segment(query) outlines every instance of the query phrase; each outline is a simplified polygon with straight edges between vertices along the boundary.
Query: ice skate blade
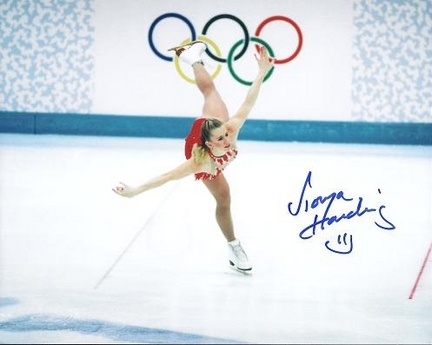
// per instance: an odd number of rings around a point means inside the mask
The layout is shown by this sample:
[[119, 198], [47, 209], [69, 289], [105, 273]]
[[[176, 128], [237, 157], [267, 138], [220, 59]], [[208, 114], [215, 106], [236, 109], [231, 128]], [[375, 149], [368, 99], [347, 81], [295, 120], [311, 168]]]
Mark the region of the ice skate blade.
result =
[[229, 264], [230, 268], [236, 271], [246, 275], [251, 275], [252, 273], [252, 267], [248, 269], [244, 269], [238, 268], [238, 267], [234, 265], [234, 263], [230, 261]]
[[168, 51], [176, 51], [181, 48], [188, 47], [186, 46], [191, 46], [197, 43], [202, 43], [206, 45], [204, 41], [198, 40], [194, 40], [196, 41], [193, 41], [183, 44], [173, 47], [168, 49]]

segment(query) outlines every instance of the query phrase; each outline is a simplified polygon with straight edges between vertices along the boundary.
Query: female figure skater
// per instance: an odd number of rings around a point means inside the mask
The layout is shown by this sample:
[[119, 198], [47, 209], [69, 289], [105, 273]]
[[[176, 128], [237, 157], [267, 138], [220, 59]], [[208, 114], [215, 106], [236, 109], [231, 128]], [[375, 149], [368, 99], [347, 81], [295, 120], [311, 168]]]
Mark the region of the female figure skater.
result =
[[243, 103], [233, 116], [229, 117], [228, 111], [203, 63], [201, 56], [207, 47], [203, 41], [194, 41], [190, 43], [169, 49], [174, 51], [181, 60], [192, 66], [197, 87], [204, 96], [204, 103], [201, 117], [195, 120], [185, 141], [185, 151], [186, 161], [172, 170], [149, 180], [141, 185], [133, 187], [120, 182], [118, 186], [112, 189], [118, 195], [131, 198], [150, 189], [156, 188], [170, 181], [180, 179], [195, 173], [196, 180], [201, 180], [216, 200], [216, 220], [222, 232], [228, 243], [228, 254], [231, 267], [243, 271], [250, 271], [252, 268], [244, 251], [238, 239], [235, 237], [230, 205], [231, 199], [229, 185], [222, 171], [237, 157], [237, 137], [256, 100], [265, 76], [272, 67], [275, 60], [269, 58], [267, 51], [263, 46], [259, 50], [259, 56], [255, 55], [259, 68], [258, 73], [247, 94]]

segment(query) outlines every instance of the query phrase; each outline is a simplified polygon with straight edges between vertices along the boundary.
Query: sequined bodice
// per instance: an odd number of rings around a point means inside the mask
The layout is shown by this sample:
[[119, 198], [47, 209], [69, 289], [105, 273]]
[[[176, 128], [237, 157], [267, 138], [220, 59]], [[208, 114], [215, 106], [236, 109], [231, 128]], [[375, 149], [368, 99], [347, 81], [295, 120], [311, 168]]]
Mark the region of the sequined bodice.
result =
[[196, 179], [212, 180], [219, 176], [222, 172], [236, 157], [238, 153], [238, 151], [236, 148], [232, 148], [222, 156], [217, 156], [213, 155], [209, 150], [209, 155], [213, 162], [214, 162], [215, 170], [212, 174], [204, 172], [196, 174]]

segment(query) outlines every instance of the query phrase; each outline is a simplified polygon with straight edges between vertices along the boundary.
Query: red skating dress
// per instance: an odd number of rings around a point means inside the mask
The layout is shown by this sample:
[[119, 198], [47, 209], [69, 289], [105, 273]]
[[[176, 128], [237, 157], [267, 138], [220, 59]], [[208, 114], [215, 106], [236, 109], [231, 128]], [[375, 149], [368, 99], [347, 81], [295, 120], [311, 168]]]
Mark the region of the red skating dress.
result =
[[[236, 148], [232, 148], [222, 156], [215, 156], [209, 151], [208, 151], [210, 158], [214, 161], [215, 165], [215, 173], [210, 173], [204, 172], [196, 173], [195, 176], [196, 180], [212, 180], [218, 177], [229, 164], [237, 157], [238, 151]], [[189, 134], [185, 140], [185, 155], [188, 160], [192, 155], [192, 151], [194, 144], [201, 144], [201, 140], [200, 136], [202, 123], [206, 118], [200, 118], [195, 120], [192, 126], [191, 130]]]

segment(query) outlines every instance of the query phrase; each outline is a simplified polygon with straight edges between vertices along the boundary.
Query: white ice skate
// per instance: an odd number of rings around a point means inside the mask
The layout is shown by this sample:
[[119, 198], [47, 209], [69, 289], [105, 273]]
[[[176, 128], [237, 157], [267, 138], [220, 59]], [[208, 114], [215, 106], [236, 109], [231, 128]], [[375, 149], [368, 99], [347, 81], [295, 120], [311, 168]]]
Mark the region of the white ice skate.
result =
[[250, 264], [247, 256], [241, 245], [240, 241], [236, 239], [236, 240], [229, 242], [228, 243], [229, 262], [231, 267], [245, 273], [249, 272], [252, 270], [252, 266]]
[[191, 66], [197, 62], [202, 63], [201, 54], [206, 50], [207, 46], [205, 42], [198, 40], [191, 42], [174, 47], [167, 50], [170, 51], [175, 51], [176, 55], [184, 62]]

